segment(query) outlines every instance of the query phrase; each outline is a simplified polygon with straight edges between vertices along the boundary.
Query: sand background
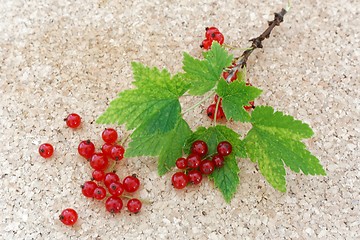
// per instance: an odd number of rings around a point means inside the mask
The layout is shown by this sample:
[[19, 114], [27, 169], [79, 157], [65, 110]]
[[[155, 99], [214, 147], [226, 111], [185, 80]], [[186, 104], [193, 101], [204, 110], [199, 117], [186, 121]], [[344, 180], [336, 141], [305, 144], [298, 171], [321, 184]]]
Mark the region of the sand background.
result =
[[[93, 123], [119, 91], [132, 87], [131, 61], [140, 61], [146, 65], [167, 68], [173, 73], [181, 70], [182, 52], [186, 51], [195, 56], [201, 56], [199, 45], [203, 39], [204, 27], [214, 25], [222, 31], [228, 44], [243, 47], [249, 46], [248, 40], [259, 35], [273, 18], [273, 13], [286, 5], [285, 1], [252, 1], [248, 0], [228, 1], [138, 1], [98, 0], [70, 1], [40, 0], [36, 1], [2, 0], [0, 6], [0, 165], [0, 239], [289, 239], [360, 239], [360, 233], [359, 128], [360, 106], [359, 89], [360, 1], [316, 0], [295, 1], [283, 24], [275, 29], [270, 39], [264, 41], [264, 49], [255, 51], [248, 60], [249, 76], [253, 84], [265, 91], [256, 104], [266, 104], [306, 122], [314, 129], [315, 137], [306, 141], [309, 150], [318, 157], [328, 173], [328, 177], [311, 177], [288, 172], [288, 193], [279, 193], [266, 183], [254, 164], [247, 160], [239, 161], [241, 184], [231, 204], [226, 204], [218, 190], [213, 189], [213, 184], [207, 180], [199, 187], [190, 187], [183, 191], [173, 191], [170, 182], [171, 173], [159, 178], [156, 168], [156, 160], [152, 158], [132, 158], [122, 162], [118, 168], [121, 177], [134, 173], [138, 174], [143, 184], [137, 196], [151, 200], [153, 204], [144, 206], [140, 214], [130, 216], [126, 210], [116, 217], [106, 212], [103, 204], [82, 196], [79, 186], [90, 177], [91, 170], [87, 163], [75, 151], [80, 140], [91, 139], [100, 147], [100, 134], [104, 126]], [[80, 219], [73, 228], [66, 227], [57, 220], [60, 210], [71, 206], [78, 211]], [[211, 123], [202, 112], [209, 102], [185, 116], [192, 128], [202, 124], [207, 126]], [[78, 112], [83, 118], [82, 127], [75, 131], [65, 127], [63, 119], [69, 112]], [[39, 144], [49, 142], [55, 146], [55, 156], [48, 160], [41, 159], [37, 152]], [[183, 98], [184, 107], [188, 106], [195, 99]], [[123, 134], [125, 129], [121, 126], [117, 130]]]

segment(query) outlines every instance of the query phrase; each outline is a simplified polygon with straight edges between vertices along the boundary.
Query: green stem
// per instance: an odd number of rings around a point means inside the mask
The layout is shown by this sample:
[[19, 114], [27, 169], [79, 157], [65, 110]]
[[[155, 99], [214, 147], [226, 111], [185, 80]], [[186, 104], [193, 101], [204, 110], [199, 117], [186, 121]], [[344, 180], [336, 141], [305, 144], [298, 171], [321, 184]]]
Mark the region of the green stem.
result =
[[210, 96], [214, 94], [214, 93], [213, 89], [212, 91], [210, 91], [208, 95], [207, 95], [202, 99], [198, 102], [196, 103], [192, 106], [182, 113], [182, 115], [186, 114], [188, 112], [197, 107], [202, 103], [207, 100]]
[[124, 144], [130, 136], [130, 134], [127, 134], [125, 138], [124, 138], [120, 141], [120, 145], [123, 146]]
[[217, 102], [216, 101], [216, 106], [214, 116], [214, 123], [215, 127], [216, 125], [217, 121], [216, 123], [217, 114], [220, 102], [221, 99], [219, 95]]

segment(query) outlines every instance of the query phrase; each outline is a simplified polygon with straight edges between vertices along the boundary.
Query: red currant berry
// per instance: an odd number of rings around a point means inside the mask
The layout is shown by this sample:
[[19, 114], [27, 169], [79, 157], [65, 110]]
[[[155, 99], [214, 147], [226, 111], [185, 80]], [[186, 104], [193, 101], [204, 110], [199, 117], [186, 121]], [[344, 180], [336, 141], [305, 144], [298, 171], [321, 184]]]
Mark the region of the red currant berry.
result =
[[[231, 78], [231, 82], [235, 81], [237, 78], [237, 72], [239, 71], [236, 71]], [[225, 80], [226, 80], [229, 75], [229, 72], [224, 71], [222, 75]]]
[[[217, 103], [219, 96], [216, 94], [215, 93], [214, 99], [215, 103]], [[221, 106], [222, 102], [222, 98], [220, 98], [219, 106]]]
[[249, 111], [255, 108], [254, 101], [250, 101], [249, 104], [251, 105], [245, 106], [244, 105], [244, 109], [247, 111]]
[[202, 175], [200, 171], [194, 169], [194, 170], [189, 171], [187, 174], [189, 178], [189, 181], [194, 184], [196, 185], [201, 183], [202, 179]]
[[225, 141], [221, 142], [220, 142], [217, 147], [217, 152], [222, 156], [228, 156], [232, 151], [232, 146], [229, 142]]
[[188, 157], [187, 156], [188, 167], [192, 169], [196, 168], [200, 165], [201, 161], [201, 156], [195, 153], [190, 153]]
[[209, 27], [205, 28], [206, 32], [205, 33], [205, 37], [208, 39], [210, 39], [212, 34], [218, 32], [219, 32], [218, 28], [214, 27]]
[[189, 177], [183, 172], [176, 172], [172, 177], [172, 184], [174, 188], [179, 189], [183, 189], [187, 185], [189, 181]]
[[250, 83], [249, 79], [246, 83], [246, 86], [254, 86]]
[[112, 158], [111, 157], [111, 150], [114, 145], [109, 143], [105, 143], [103, 144], [101, 149], [105, 156]]
[[[215, 116], [216, 104], [212, 104], [208, 107], [207, 112], [207, 114], [209, 118], [213, 120]], [[218, 120], [225, 117], [225, 115], [222, 108], [219, 103], [216, 119], [217, 120]]]
[[203, 157], [207, 154], [208, 150], [208, 146], [207, 146], [206, 142], [205, 142], [201, 140], [198, 140], [194, 142], [193, 143], [191, 147], [191, 152], [199, 155], [202, 157]]
[[119, 182], [113, 182], [109, 185], [108, 189], [110, 194], [114, 196], [120, 196], [124, 191], [124, 186]]
[[115, 143], [118, 137], [118, 134], [116, 130], [112, 128], [105, 128], [105, 129], [102, 133], [102, 140], [103, 138], [104, 142], [108, 143], [112, 144], [110, 143]]
[[217, 41], [221, 46], [224, 42], [224, 38], [223, 34], [219, 32], [214, 32], [216, 33], [212, 33], [210, 38], [208, 38], [214, 41]]
[[107, 188], [109, 188], [110, 184], [114, 182], [119, 182], [120, 180], [119, 176], [115, 173], [113, 172], [109, 172], [111, 173], [107, 173], [104, 178], [104, 183]]
[[212, 43], [213, 41], [209, 39], [204, 39], [206, 40], [203, 40], [201, 45], [200, 46], [200, 47], [205, 49], [206, 50], [210, 49], [212, 45]]
[[178, 158], [176, 162], [176, 165], [178, 169], [186, 169], [187, 167], [187, 159], [185, 158]]
[[121, 210], [123, 206], [123, 202], [122, 201], [119, 197], [111, 196], [106, 201], [105, 206], [107, 210], [108, 211], [112, 213], [119, 213]]
[[216, 167], [220, 168], [221, 167], [224, 165], [224, 158], [223, 156], [219, 154], [215, 154], [212, 158], [213, 163], [214, 161], [215, 167]]
[[214, 171], [215, 167], [214, 161], [213, 163], [211, 160], [203, 160], [201, 163], [199, 168], [201, 173], [206, 175], [210, 174]]
[[140, 183], [139, 179], [135, 176], [134, 175], [132, 176], [127, 176], [123, 181], [123, 185], [125, 189], [125, 191], [130, 192], [134, 192], [139, 189]]
[[98, 170], [105, 170], [108, 166], [108, 158], [102, 153], [94, 153], [90, 160], [90, 164], [93, 169]]
[[87, 159], [91, 158], [95, 151], [95, 145], [90, 141], [91, 140], [81, 141], [78, 147], [78, 153], [82, 156]]
[[45, 144], [41, 144], [38, 151], [39, 151], [40, 156], [44, 158], [49, 158], [53, 155], [54, 149], [52, 145], [48, 143], [43, 143]]
[[76, 222], [78, 218], [78, 214], [77, 213], [74, 209], [70, 208], [66, 208], [68, 209], [64, 209], [59, 216], [59, 220], [64, 224], [70, 226], [74, 225]]
[[105, 174], [105, 172], [101, 170], [94, 170], [92, 173], [92, 178], [97, 181], [101, 181], [104, 180]]
[[93, 193], [93, 197], [98, 200], [101, 200], [105, 198], [106, 196], [106, 189], [103, 187], [99, 186], [96, 188], [95, 189]]
[[142, 205], [141, 201], [135, 198], [131, 199], [127, 202], [127, 208], [130, 212], [134, 213], [138, 213], [140, 210], [142, 206]]
[[81, 186], [82, 190], [82, 194], [86, 197], [93, 197], [94, 190], [99, 186], [94, 182], [92, 181], [88, 181], [86, 182]]
[[75, 128], [79, 127], [79, 126], [81, 122], [81, 118], [78, 114], [74, 113], [72, 113], [68, 115], [67, 118], [63, 119], [66, 121], [67, 126], [71, 128]]
[[117, 161], [122, 160], [124, 156], [125, 149], [120, 145], [114, 145], [111, 149], [111, 158], [115, 159]]

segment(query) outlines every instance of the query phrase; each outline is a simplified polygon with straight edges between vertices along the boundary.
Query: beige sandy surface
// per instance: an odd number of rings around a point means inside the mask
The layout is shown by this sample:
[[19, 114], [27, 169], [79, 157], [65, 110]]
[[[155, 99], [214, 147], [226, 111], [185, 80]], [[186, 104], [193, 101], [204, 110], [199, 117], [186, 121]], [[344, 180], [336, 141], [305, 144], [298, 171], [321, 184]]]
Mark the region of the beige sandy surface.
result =
[[[226, 204], [219, 191], [214, 189], [211, 182], [206, 181], [199, 187], [190, 187], [183, 191], [175, 191], [170, 184], [171, 173], [159, 178], [156, 168], [156, 160], [151, 158], [136, 158], [124, 160], [117, 169], [121, 177], [134, 173], [138, 174], [143, 184], [138, 196], [151, 200], [153, 204], [144, 206], [140, 214], [131, 216], [125, 210], [119, 215], [113, 216], [106, 211], [102, 203], [82, 197], [79, 186], [90, 177], [90, 166], [75, 153], [79, 141], [88, 138], [101, 145], [100, 134], [104, 126], [93, 123], [119, 91], [132, 87], [131, 61], [140, 61], [147, 65], [167, 68], [172, 72], [181, 71], [182, 51], [201, 56], [199, 45], [203, 37], [205, 26], [216, 25], [224, 34], [228, 44], [247, 48], [249, 39], [258, 35], [266, 28], [266, 21], [273, 18], [273, 13], [286, 5], [285, 1], [252, 1], [248, 0], [228, 1], [136, 1], [102, 0], [70, 1], [40, 0], [36, 1], [2, 0], [0, 6], [0, 92], [1, 96], [0, 121], [0, 239], [288, 239], [359, 239], [360, 235], [359, 124], [360, 111], [359, 91], [360, 1], [315, 1], [311, 0], [293, 1], [293, 8], [285, 17], [285, 22], [273, 32], [271, 38], [265, 41], [263, 50], [257, 50], [249, 59], [249, 76], [254, 84], [265, 91], [256, 104], [267, 104], [310, 124], [316, 136], [306, 142], [311, 152], [318, 156], [328, 173], [328, 177], [312, 177], [288, 172], [288, 193], [279, 193], [268, 184], [249, 160], [239, 161], [241, 184], [231, 204]], [[57, 220], [60, 210], [73, 206], [79, 213], [79, 222], [72, 228], [63, 225]], [[193, 129], [200, 124], [209, 126], [210, 122], [201, 112], [210, 103], [206, 103], [185, 117]], [[63, 119], [69, 112], [78, 112], [83, 118], [82, 128], [74, 131], [65, 127]], [[40, 143], [49, 142], [54, 145], [56, 153], [50, 160], [41, 159], [37, 152]], [[124, 127], [116, 127], [123, 134]]]

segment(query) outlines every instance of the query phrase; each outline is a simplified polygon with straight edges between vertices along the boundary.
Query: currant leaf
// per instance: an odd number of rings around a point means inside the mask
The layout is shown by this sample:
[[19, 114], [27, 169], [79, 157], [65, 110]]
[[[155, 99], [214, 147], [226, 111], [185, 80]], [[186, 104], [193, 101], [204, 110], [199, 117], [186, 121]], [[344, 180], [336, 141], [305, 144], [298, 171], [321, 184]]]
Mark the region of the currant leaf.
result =
[[213, 88], [219, 80], [224, 68], [232, 64], [233, 56], [228, 54], [226, 50], [219, 45], [215, 40], [212, 45], [211, 50], [203, 53], [205, 59], [201, 60], [194, 58], [188, 54], [184, 53], [183, 67], [185, 80], [191, 84], [189, 91], [190, 94], [195, 95], [202, 95]]
[[146, 156], [159, 156], [158, 163], [158, 171], [159, 175], [163, 175], [170, 170], [174, 166], [177, 159], [182, 156], [182, 149], [186, 141], [190, 136], [192, 132], [185, 120], [180, 119], [175, 126], [175, 128], [168, 132], [159, 134], [155, 134], [145, 135], [140, 129], [136, 129], [131, 136], [132, 140], [129, 144], [127, 151], [125, 153], [125, 157]]
[[230, 155], [226, 157], [225, 158], [224, 166], [220, 168], [216, 168], [212, 174], [211, 174], [210, 178], [214, 180], [214, 182], [215, 186], [219, 188], [219, 189], [222, 193], [225, 200], [229, 203], [233, 197], [235, 193], [240, 182], [238, 175], [240, 171], [239, 167], [238, 167], [236, 159], [234, 155]]
[[128, 130], [131, 130], [136, 128], [144, 134], [149, 135], [157, 133], [164, 133], [173, 130], [180, 117], [181, 107], [178, 98], [189, 89], [189, 84], [184, 81], [180, 75], [176, 75], [172, 78], [167, 70], [160, 71], [156, 68], [149, 68], [139, 63], [132, 63], [135, 81], [132, 83], [138, 88], [124, 91], [114, 100], [110, 104], [106, 111], [97, 119], [97, 123], [111, 124], [114, 123], [121, 124], [125, 123]]
[[232, 119], [236, 121], [249, 122], [251, 117], [247, 111], [242, 107], [248, 105], [250, 100], [251, 101], [258, 97], [263, 91], [255, 87], [250, 86], [246, 86], [245, 81], [235, 81], [229, 84], [225, 81], [220, 81], [217, 87], [216, 92], [222, 99], [222, 105], [225, 115], [227, 119]]
[[291, 170], [297, 173], [301, 171], [306, 175], [326, 175], [325, 171], [317, 158], [310, 153], [306, 148], [305, 144], [301, 142], [302, 139], [309, 138], [314, 134], [308, 125], [288, 115], [284, 115], [282, 112], [276, 111], [271, 107], [267, 106], [259, 106], [253, 111], [251, 121], [253, 127], [248, 133], [244, 140], [246, 151], [252, 161], [258, 163], [261, 173], [270, 184], [276, 189], [282, 192], [286, 192], [286, 182], [285, 177], [286, 173], [284, 165], [288, 166]]

